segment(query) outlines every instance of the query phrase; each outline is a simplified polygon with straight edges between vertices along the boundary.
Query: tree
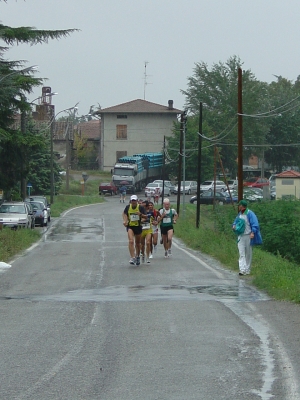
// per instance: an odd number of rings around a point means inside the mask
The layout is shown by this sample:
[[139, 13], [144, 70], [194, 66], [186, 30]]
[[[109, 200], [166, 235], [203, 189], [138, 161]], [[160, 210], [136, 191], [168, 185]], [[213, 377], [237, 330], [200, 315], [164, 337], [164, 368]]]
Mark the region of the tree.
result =
[[[199, 137], [198, 135], [199, 119], [198, 115], [187, 116], [187, 120], [185, 132], [185, 153], [186, 157], [185, 160], [186, 172], [185, 176], [187, 180], [193, 180], [197, 178], [198, 155], [198, 143]], [[176, 123], [173, 130], [173, 136], [167, 138], [166, 155], [166, 166], [167, 174], [178, 178], [178, 163], [180, 155], [180, 123]], [[213, 147], [209, 144], [206, 143], [203, 147], [202, 152], [202, 178], [208, 177], [212, 176], [214, 158], [213, 160]], [[207, 135], [211, 134], [209, 126], [205, 123], [203, 129]]]
[[265, 158], [275, 171], [281, 172], [284, 167], [289, 166], [296, 166], [300, 165], [300, 146], [296, 144], [299, 143], [299, 134], [300, 116], [299, 99], [300, 93], [299, 76], [294, 84], [290, 81], [278, 75], [277, 81], [272, 82], [269, 86], [269, 97], [271, 101], [271, 106], [269, 116], [269, 127], [265, 142], [269, 145], [265, 152]]
[[[197, 115], [199, 111], [199, 103], [203, 102], [203, 119], [209, 129], [211, 141], [206, 142], [212, 144], [215, 137], [215, 142], [220, 150], [222, 160], [224, 167], [232, 171], [236, 171], [237, 148], [237, 137], [238, 73], [238, 69], [242, 67], [242, 62], [238, 57], [233, 56], [224, 63], [213, 64], [210, 70], [205, 62], [195, 63], [194, 75], [188, 78], [188, 89], [181, 92], [186, 96], [186, 105], [189, 111], [193, 115]], [[247, 114], [251, 114], [264, 111], [269, 108], [265, 101], [265, 95], [267, 92], [267, 84], [258, 81], [250, 70], [243, 70], [243, 113]], [[264, 138], [268, 130], [264, 121], [250, 118], [244, 120], [243, 128], [244, 130], [244, 143], [250, 143], [245, 152], [245, 156], [250, 155], [255, 149], [255, 144], [259, 144], [264, 142]], [[210, 178], [212, 174], [212, 170], [208, 177], [203, 175], [203, 178]], [[204, 160], [207, 154], [203, 153], [203, 162]]]
[[58, 39], [67, 36], [77, 29], [59, 30], [54, 31], [46, 30], [40, 30], [30, 27], [22, 27], [14, 28], [0, 24], [0, 40], [4, 42], [4, 46], [0, 46], [0, 181], [3, 189], [7, 191], [11, 188], [16, 186], [17, 182], [28, 175], [31, 156], [31, 151], [36, 144], [36, 140], [40, 141], [41, 137], [35, 139], [26, 125], [20, 126], [16, 126], [14, 118], [17, 112], [24, 116], [27, 112], [31, 110], [30, 104], [26, 101], [26, 94], [31, 93], [34, 87], [42, 84], [43, 79], [32, 77], [32, 71], [24, 71], [24, 61], [9, 61], [4, 58], [4, 54], [8, 49], [8, 47], [16, 43], [27, 43], [31, 45], [39, 43], [46, 43], [51, 39]]

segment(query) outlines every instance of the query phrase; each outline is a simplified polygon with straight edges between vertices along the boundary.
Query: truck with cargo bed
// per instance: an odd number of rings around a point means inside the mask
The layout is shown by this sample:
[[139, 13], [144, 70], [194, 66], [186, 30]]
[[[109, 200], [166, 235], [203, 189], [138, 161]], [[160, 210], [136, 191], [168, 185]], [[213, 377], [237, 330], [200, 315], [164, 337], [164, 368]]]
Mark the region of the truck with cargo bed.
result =
[[162, 153], [142, 153], [140, 154], [136, 154], [132, 156], [125, 156], [119, 159], [112, 169], [112, 182], [119, 188], [122, 186], [126, 186], [128, 193], [133, 193], [141, 191], [146, 185], [148, 183], [156, 179], [160, 179], [162, 175], [163, 159]]

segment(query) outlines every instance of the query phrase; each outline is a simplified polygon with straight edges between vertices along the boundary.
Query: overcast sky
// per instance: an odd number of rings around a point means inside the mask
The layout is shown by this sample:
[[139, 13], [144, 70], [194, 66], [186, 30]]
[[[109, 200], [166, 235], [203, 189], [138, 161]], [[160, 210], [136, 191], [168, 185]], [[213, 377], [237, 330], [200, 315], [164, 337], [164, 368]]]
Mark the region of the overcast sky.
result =
[[[24, 26], [53, 30], [74, 28], [81, 29], [65, 39], [52, 40], [47, 44], [31, 46], [25, 45], [13, 46], [6, 54], [6, 58], [12, 60], [27, 60], [26, 66], [39, 65], [38, 76], [49, 79], [44, 84], [59, 94], [52, 99], [56, 112], [72, 106], [79, 102], [79, 115], [88, 113], [90, 105], [100, 105], [104, 108], [137, 99], [144, 99], [167, 106], [169, 100], [174, 100], [174, 107], [182, 109], [186, 100], [179, 90], [186, 90], [188, 77], [192, 76], [195, 63], [204, 61], [210, 67], [215, 63], [227, 61], [230, 56], [238, 55], [244, 63], [243, 68], [251, 70], [259, 80], [271, 82], [277, 74], [294, 81], [300, 73], [299, 32], [300, 0], [281, 1], [277, 0], [147, 0], [7, 0], [7, 4], [0, 0], [0, 19], [2, 24], [15, 27]], [[41, 87], [28, 97], [31, 101], [41, 94]], [[145, 61], [147, 77], [145, 85]]]

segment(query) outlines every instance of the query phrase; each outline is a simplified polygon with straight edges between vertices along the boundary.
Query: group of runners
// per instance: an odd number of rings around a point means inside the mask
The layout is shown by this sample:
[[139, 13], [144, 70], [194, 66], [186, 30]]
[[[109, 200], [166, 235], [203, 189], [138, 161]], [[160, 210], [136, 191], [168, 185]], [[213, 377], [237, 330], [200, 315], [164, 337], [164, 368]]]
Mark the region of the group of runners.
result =
[[171, 208], [169, 199], [165, 198], [163, 201], [163, 208], [156, 210], [152, 201], [146, 200], [142, 200], [138, 201], [138, 197], [135, 195], [131, 195], [129, 204], [125, 208], [122, 215], [123, 217], [123, 224], [126, 228], [128, 237], [130, 258], [129, 263], [133, 265], [140, 265], [141, 261], [149, 264], [151, 259], [153, 258], [153, 253], [156, 253], [158, 243], [159, 229], [160, 227], [161, 236], [160, 243], [163, 244], [164, 250], [164, 257], [167, 258], [171, 256], [172, 241], [174, 230], [173, 226], [176, 222], [178, 215], [175, 209]]

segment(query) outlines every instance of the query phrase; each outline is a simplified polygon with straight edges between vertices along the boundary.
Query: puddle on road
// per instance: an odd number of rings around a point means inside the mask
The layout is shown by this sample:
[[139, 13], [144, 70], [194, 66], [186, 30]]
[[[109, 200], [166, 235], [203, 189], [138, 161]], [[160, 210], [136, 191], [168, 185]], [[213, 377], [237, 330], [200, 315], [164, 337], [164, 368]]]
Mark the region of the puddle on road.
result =
[[85, 220], [76, 220], [64, 222], [63, 219], [61, 224], [56, 224], [51, 231], [47, 235], [47, 241], [56, 241], [54, 242], [63, 241], [72, 241], [76, 242], [84, 240], [85, 241], [93, 241], [97, 240], [98, 241], [103, 240], [104, 232], [104, 228], [100, 225], [96, 225], [94, 219], [87, 219]]
[[232, 300], [240, 302], [251, 302], [269, 300], [267, 296], [251, 288], [239, 283], [238, 285], [228, 286], [224, 285], [216, 286], [215, 285], [209, 286], [205, 285], [201, 286], [188, 286], [182, 285], [160, 286], [151, 285], [149, 286], [114, 286], [97, 289], [87, 290], [76, 290], [65, 293], [52, 295], [35, 295], [0, 298], [0, 300], [9, 299], [20, 299], [34, 301], [50, 301], [73, 302], [117, 302], [140, 301], [182, 300], [195, 300], [199, 301], [216, 300]]

